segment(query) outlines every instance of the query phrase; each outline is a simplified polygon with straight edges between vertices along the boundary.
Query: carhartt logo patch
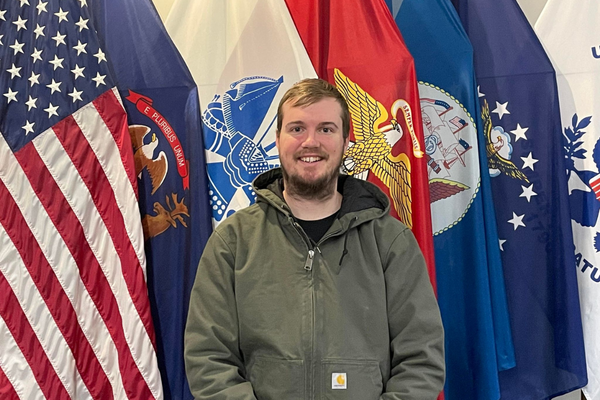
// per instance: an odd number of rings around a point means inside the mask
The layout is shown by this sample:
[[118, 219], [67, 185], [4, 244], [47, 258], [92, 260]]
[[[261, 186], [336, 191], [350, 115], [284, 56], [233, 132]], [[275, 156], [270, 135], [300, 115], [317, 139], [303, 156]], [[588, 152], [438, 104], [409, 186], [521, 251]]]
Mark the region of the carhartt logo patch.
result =
[[347, 389], [347, 378], [346, 373], [333, 373], [332, 376], [332, 389]]

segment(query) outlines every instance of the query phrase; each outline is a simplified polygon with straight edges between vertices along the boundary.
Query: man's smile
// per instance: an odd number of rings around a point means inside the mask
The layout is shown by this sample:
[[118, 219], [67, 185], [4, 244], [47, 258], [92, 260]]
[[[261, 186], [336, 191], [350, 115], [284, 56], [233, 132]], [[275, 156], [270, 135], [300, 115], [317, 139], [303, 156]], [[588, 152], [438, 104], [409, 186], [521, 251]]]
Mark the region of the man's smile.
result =
[[317, 156], [306, 156], [302, 157], [299, 157], [300, 161], [307, 163], [314, 163], [322, 160], [324, 158]]

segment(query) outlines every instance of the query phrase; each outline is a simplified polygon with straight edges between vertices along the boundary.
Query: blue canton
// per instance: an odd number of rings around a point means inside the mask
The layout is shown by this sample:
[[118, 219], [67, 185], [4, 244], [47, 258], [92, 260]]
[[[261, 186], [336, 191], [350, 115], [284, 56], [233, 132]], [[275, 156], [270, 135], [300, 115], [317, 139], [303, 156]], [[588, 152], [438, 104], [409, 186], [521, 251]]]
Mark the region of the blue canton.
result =
[[0, 130], [14, 153], [35, 137], [80, 108], [114, 85], [109, 73], [106, 57], [101, 48], [90, 18], [86, 0], [70, 1], [16, 0], [2, 3], [0, 10]]

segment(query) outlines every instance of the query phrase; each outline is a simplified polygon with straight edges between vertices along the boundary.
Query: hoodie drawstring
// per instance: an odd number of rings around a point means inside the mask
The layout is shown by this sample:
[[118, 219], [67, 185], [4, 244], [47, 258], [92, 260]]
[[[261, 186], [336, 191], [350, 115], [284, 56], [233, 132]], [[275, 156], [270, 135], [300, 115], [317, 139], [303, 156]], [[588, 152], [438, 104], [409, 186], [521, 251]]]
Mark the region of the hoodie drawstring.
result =
[[348, 236], [353, 225], [357, 220], [356, 216], [351, 219], [344, 237], [344, 247], [339, 263], [340, 268], [341, 266], [344, 258], [348, 252], [347, 247], [347, 242]]

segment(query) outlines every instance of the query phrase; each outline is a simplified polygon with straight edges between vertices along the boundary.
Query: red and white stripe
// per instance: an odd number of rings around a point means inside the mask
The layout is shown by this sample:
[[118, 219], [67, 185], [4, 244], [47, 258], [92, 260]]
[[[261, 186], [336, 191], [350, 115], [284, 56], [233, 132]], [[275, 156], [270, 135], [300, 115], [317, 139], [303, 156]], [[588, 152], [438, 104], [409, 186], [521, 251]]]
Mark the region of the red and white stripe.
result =
[[590, 186], [596, 195], [596, 197], [599, 201], [600, 199], [600, 175], [597, 175], [589, 181]]
[[119, 101], [117, 91], [108, 91], [41, 134], [14, 154], [0, 135], [0, 331], [0, 397], [28, 399], [112, 399], [161, 399], [162, 390], [153, 341], [154, 337], [145, 278], [144, 242], [136, 196], [134, 166], [125, 113]]

